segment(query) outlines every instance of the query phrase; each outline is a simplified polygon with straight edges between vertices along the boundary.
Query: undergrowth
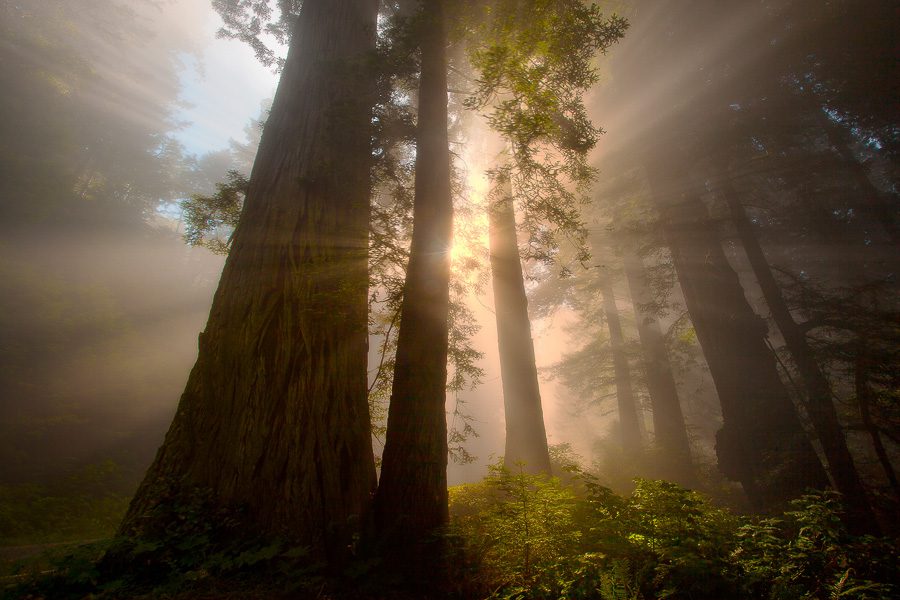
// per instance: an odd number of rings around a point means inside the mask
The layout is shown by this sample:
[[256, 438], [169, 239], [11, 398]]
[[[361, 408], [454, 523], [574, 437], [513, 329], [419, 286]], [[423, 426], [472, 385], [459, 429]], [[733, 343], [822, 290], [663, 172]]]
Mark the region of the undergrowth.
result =
[[[660, 599], [723, 600], [872, 600], [898, 597], [898, 550], [895, 542], [886, 539], [850, 536], [842, 524], [840, 497], [832, 492], [813, 492], [794, 501], [792, 509], [775, 519], [738, 516], [715, 506], [699, 494], [665, 481], [636, 479], [632, 494], [621, 496], [572, 466], [564, 484], [560, 479], [531, 474], [521, 467], [511, 471], [497, 464], [483, 481], [450, 488], [451, 522], [447, 535], [450, 576], [449, 599], [645, 600]], [[357, 557], [341, 568], [328, 570], [304, 549], [286, 541], [249, 536], [237, 526], [240, 516], [214, 508], [204, 495], [164, 507], [166, 528], [141, 537], [54, 549], [52, 555], [21, 564], [17, 572], [2, 578], [0, 598], [97, 598], [234, 598], [417, 599], [384, 582], [378, 559]]]
[[114, 533], [128, 506], [130, 495], [134, 487], [121, 467], [111, 460], [84, 465], [52, 485], [29, 483], [0, 485], [0, 546], [11, 546], [29, 544], [46, 544], [109, 537]]
[[496, 464], [483, 482], [451, 488], [451, 530], [457, 553], [455, 561], [460, 597], [504, 599], [567, 599], [636, 600], [669, 599], [859, 600], [896, 598], [898, 592], [898, 546], [887, 539], [850, 536], [842, 524], [839, 496], [832, 492], [813, 492], [792, 502], [792, 510], [777, 518], [738, 517], [709, 503], [702, 495], [668, 482], [637, 479], [631, 496], [620, 497], [587, 473], [580, 473], [567, 485], [556, 478], [530, 474], [520, 467], [512, 472]]

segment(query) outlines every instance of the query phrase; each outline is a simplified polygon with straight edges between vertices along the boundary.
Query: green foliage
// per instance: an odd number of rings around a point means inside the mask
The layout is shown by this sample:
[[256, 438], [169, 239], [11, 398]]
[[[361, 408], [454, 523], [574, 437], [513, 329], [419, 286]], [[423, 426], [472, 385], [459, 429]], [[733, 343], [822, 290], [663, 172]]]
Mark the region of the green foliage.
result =
[[589, 257], [584, 245], [586, 231], [578, 208], [596, 174], [587, 163], [587, 153], [594, 147], [602, 131], [591, 123], [583, 102], [583, 94], [600, 79], [593, 61], [597, 53], [606, 51], [624, 35], [628, 25], [625, 20], [615, 15], [604, 17], [598, 5], [577, 0], [533, 0], [524, 4], [516, 0], [471, 3], [464, 21], [469, 61], [478, 74], [475, 91], [464, 102], [468, 108], [487, 111], [487, 122], [509, 143], [510, 164], [500, 166], [494, 173], [497, 180], [511, 178], [517, 201], [521, 204], [522, 226], [529, 236], [524, 258], [550, 263], [555, 260], [561, 239], [567, 238], [580, 250], [578, 260], [584, 262]]
[[[298, 14], [301, 4], [299, 0], [212, 0], [213, 7], [219, 14], [225, 24], [217, 32], [217, 36], [228, 39], [236, 39], [249, 45], [261, 63], [279, 72], [284, 66], [284, 58], [278, 56], [276, 50], [280, 46], [287, 44], [292, 32], [292, 26]], [[275, 39], [276, 48], [267, 45], [266, 38]]]
[[532, 153], [536, 141], [549, 143], [562, 152], [583, 153], [593, 147], [600, 132], [587, 118], [580, 94], [598, 81], [597, 70], [590, 64], [598, 51], [604, 52], [624, 35], [628, 22], [615, 15], [606, 19], [596, 4], [586, 4], [576, 0], [533, 0], [525, 7], [517, 0], [501, 0], [484, 4], [481, 11], [474, 11], [472, 38], [479, 42], [470, 46], [469, 58], [480, 74], [477, 89], [466, 104], [475, 108], [492, 107], [489, 119], [493, 127], [513, 142], [519, 152]]
[[38, 554], [25, 557], [15, 562], [10, 570], [5, 568], [0, 580], [6, 584], [0, 591], [0, 599], [39, 598], [54, 598], [58, 599], [81, 598], [95, 590], [100, 572], [97, 565], [110, 544], [109, 539], [96, 542], [47, 546]]
[[797, 600], [843, 598], [889, 598], [896, 588], [897, 547], [886, 540], [849, 537], [841, 526], [839, 497], [832, 493], [818, 493], [800, 498], [782, 519], [742, 519], [712, 505], [699, 494], [665, 481], [635, 480], [635, 490], [627, 497], [619, 496], [587, 474], [580, 472], [578, 485], [565, 486], [556, 479], [508, 471], [497, 465], [483, 482], [451, 488], [452, 536], [461, 553], [459, 577], [466, 579], [464, 597], [513, 598], [597, 598], [607, 600], [677, 598]]
[[130, 497], [122, 491], [122, 474], [120, 469], [112, 460], [85, 466], [54, 486], [32, 484], [0, 485], [0, 546], [24, 544], [47, 543], [108, 537], [114, 532], [127, 508]]
[[580, 533], [574, 525], [575, 497], [571, 489], [562, 486], [558, 479], [527, 473], [521, 464], [512, 472], [498, 463], [490, 467], [490, 475], [483, 482], [454, 487], [450, 491], [453, 532], [463, 542], [462, 550], [466, 556], [480, 557], [479, 572], [489, 582], [502, 584], [503, 591], [496, 596], [504, 598], [535, 597], [535, 593], [549, 592], [557, 587], [552, 578], [560, 557], [564, 557], [577, 546]]
[[132, 535], [93, 545], [66, 548], [49, 559], [49, 568], [24, 581], [10, 592], [10, 597], [22, 597], [28, 593], [52, 598], [81, 598], [90, 593], [102, 598], [132, 597], [145, 594], [155, 598], [191, 592], [215, 593], [236, 588], [269, 589], [282, 594], [296, 592], [322, 584], [322, 564], [307, 549], [280, 538], [262, 536], [241, 526], [241, 513], [239, 509], [216, 507], [207, 490], [196, 489], [189, 494], [175, 496], [162, 494], [160, 503], [154, 507], [153, 529], [134, 531]]
[[185, 225], [184, 239], [189, 245], [202, 246], [217, 254], [227, 254], [230, 249], [233, 233], [238, 224], [249, 185], [249, 178], [234, 170], [228, 170], [226, 183], [216, 183], [216, 193], [210, 196], [196, 194], [181, 203]]
[[593, 557], [593, 570], [582, 568], [580, 587], [585, 590], [585, 582], [596, 581], [598, 590], [607, 587], [626, 597], [671, 598], [728, 598], [733, 587], [728, 577], [729, 533], [734, 528], [728, 514], [712, 506], [698, 494], [665, 481], [635, 480], [635, 487], [630, 497], [622, 498], [586, 475], [587, 494], [580, 508], [579, 519], [586, 530], [584, 547]]
[[849, 536], [840, 518], [841, 510], [839, 495], [833, 492], [822, 492], [805, 496], [792, 502], [793, 510], [786, 512], [782, 518], [771, 518], [745, 524], [735, 533], [738, 541], [732, 556], [743, 571], [743, 586], [748, 597], [781, 599], [846, 598], [870, 599], [891, 597], [892, 590], [896, 590], [898, 557], [896, 546], [870, 536], [856, 537]]
[[[561, 447], [557, 452], [558, 462], [568, 464], [575, 477], [571, 483], [526, 472], [522, 465], [511, 471], [497, 463], [483, 481], [450, 488], [452, 566], [457, 598], [648, 600], [652, 599], [819, 600], [845, 599], [870, 600], [896, 597], [898, 546], [890, 540], [849, 536], [840, 521], [841, 507], [837, 493], [821, 492], [796, 499], [791, 510], [777, 518], [740, 518], [710, 504], [702, 495], [665, 481], [635, 480], [632, 494], [620, 496], [573, 466], [571, 452]], [[240, 511], [217, 509], [200, 489], [190, 497], [170, 498], [155, 509], [167, 513], [161, 529], [114, 541], [55, 547], [18, 567], [0, 598], [43, 597], [54, 598], [186, 597], [224, 597], [246, 589], [249, 597], [326, 597], [341, 598], [384, 597], [378, 561], [362, 558], [352, 560], [342, 571], [330, 574], [302, 547], [240, 529]]]
[[[154, 560], [165, 547], [161, 542], [110, 540], [56, 548], [28, 561], [22, 561], [18, 573], [6, 579], [17, 582], [0, 593], [0, 598], [46, 597], [58, 599], [147, 597], [151, 598], [190, 597], [195, 594], [205, 597], [271, 597], [282, 597], [315, 587], [321, 587], [323, 581], [320, 564], [310, 560], [305, 547], [293, 547], [278, 540], [259, 541], [232, 546], [221, 552], [209, 554], [203, 541], [193, 539], [175, 545], [176, 550], [186, 557], [194, 550], [197, 554], [197, 560], [182, 560], [163, 570]], [[124, 554], [117, 554], [117, 560], [130, 561], [127, 565], [110, 563], [110, 553], [121, 553], [125, 543], [131, 543]], [[240, 595], [241, 591], [253, 592], [250, 596]]]

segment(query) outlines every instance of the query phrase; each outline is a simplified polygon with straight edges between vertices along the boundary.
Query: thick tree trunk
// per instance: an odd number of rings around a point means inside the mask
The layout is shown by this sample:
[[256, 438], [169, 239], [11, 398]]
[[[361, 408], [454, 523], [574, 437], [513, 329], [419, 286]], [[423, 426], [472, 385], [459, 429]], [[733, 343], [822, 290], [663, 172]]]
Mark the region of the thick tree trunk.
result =
[[763, 250], [730, 181], [725, 176], [721, 167], [717, 173], [718, 187], [728, 206], [734, 224], [770, 311], [783, 336], [804, 381], [807, 398], [807, 411], [828, 463], [830, 473], [837, 489], [843, 496], [848, 509], [848, 527], [855, 533], [878, 533], [878, 525], [847, 444], [846, 439], [835, 408], [831, 386], [818, 364], [804, 334], [793, 319], [767, 261]]
[[785, 508], [788, 501], [802, 495], [807, 488], [822, 489], [828, 486], [828, 478], [801, 424], [794, 405], [778, 373], [774, 355], [766, 344], [767, 326], [747, 302], [737, 275], [728, 262], [702, 201], [673, 157], [661, 157], [647, 168], [663, 226], [686, 302], [719, 396], [724, 420], [723, 428], [718, 432], [716, 448], [720, 470], [728, 477], [741, 483], [753, 508], [760, 511], [778, 511]]
[[242, 217], [216, 293], [207, 325], [199, 340], [199, 354], [166, 439], [132, 503], [119, 532], [140, 535], [169, 524], [154, 522], [154, 508], [168, 497], [189, 496], [195, 488], [207, 492], [218, 506], [239, 507], [249, 529], [286, 536], [334, 558], [346, 552], [354, 516], [366, 512], [375, 483], [367, 397], [367, 263], [370, 155], [369, 128], [372, 93], [365, 58], [374, 47], [376, 0], [305, 0], [254, 167]]
[[600, 284], [604, 313], [610, 338], [610, 343], [614, 366], [620, 430], [620, 439], [623, 450], [627, 455], [635, 455], [641, 451], [641, 436], [637, 410], [630, 373], [628, 356], [611, 280], [606, 274], [601, 274]]
[[656, 317], [645, 309], [651, 300], [645, 269], [641, 259], [632, 248], [626, 248], [623, 264], [636, 317], [646, 380], [653, 412], [653, 417], [655, 444], [667, 474], [675, 481], [686, 486], [696, 486], [696, 475], [693, 468], [689, 441], [675, 381], [662, 332]]
[[377, 535], [391, 562], [418, 577], [435, 577], [438, 573], [427, 570], [441, 560], [441, 539], [436, 534], [448, 523], [446, 395], [448, 338], [449, 276], [453, 213], [450, 186], [450, 160], [447, 125], [446, 38], [442, 2], [425, 3], [421, 34], [421, 67], [417, 132], [413, 236], [401, 310], [396, 359], [380, 480], [375, 502], [375, 514]]
[[496, 198], [489, 208], [490, 256], [506, 425], [505, 465], [510, 468], [522, 461], [529, 472], [549, 474], [551, 469], [545, 429], [523, 274], [518, 249], [513, 199], [509, 177], [501, 176], [497, 182]]

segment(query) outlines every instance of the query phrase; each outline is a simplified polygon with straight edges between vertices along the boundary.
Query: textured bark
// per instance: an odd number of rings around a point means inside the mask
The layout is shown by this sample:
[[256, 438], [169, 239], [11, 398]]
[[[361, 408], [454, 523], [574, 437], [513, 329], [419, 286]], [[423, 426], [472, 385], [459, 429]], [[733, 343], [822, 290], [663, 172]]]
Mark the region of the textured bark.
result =
[[728, 262], [702, 200], [676, 161], [669, 157], [661, 157], [648, 166], [651, 185], [686, 303], [712, 375], [720, 401], [724, 423], [717, 435], [716, 449], [720, 471], [729, 478], [740, 482], [754, 510], [777, 512], [808, 489], [824, 489], [829, 483], [823, 467], [803, 429], [793, 403], [778, 373], [774, 355], [766, 344], [767, 326], [747, 302], [737, 275]]
[[377, 3], [373, 0], [305, 0], [252, 173], [242, 217], [216, 293], [207, 325], [199, 340], [199, 354], [168, 433], [120, 528], [123, 534], [140, 534], [153, 526], [153, 509], [166, 495], [176, 498], [195, 489], [208, 491], [216, 505], [239, 508], [252, 531], [279, 534], [334, 557], [346, 551], [354, 517], [365, 512], [375, 483], [367, 397], [367, 267], [371, 89], [364, 62], [373, 47]]
[[550, 473], [551, 468], [543, 415], [523, 274], [518, 249], [513, 199], [509, 179], [505, 177], [498, 181], [498, 196], [489, 209], [490, 258], [497, 330], [506, 426], [505, 465], [510, 468], [523, 461], [526, 471], [534, 473]]
[[674, 481], [691, 487], [697, 483], [692, 461], [689, 441], [675, 381], [668, 355], [663, 334], [657, 319], [645, 309], [651, 300], [645, 269], [639, 256], [631, 249], [627, 249], [623, 262], [636, 317], [646, 380], [652, 408], [655, 444], [667, 473]]
[[717, 173], [718, 187], [728, 206], [734, 224], [767, 304], [803, 379], [807, 397], [807, 412], [823, 449], [831, 476], [848, 509], [848, 527], [855, 533], [878, 533], [879, 527], [846, 441], [833, 400], [833, 394], [830, 384], [820, 368], [803, 332], [794, 320], [772, 273], [764, 253], [733, 187], [721, 170]]
[[435, 534], [448, 523], [446, 393], [448, 341], [449, 274], [453, 215], [450, 186], [450, 161], [447, 126], [446, 36], [441, 2], [426, 3], [421, 34], [421, 66], [415, 166], [414, 227], [401, 312], [392, 391], [380, 480], [375, 502], [376, 533], [391, 562], [420, 577], [436, 576], [426, 570], [441, 558], [441, 541]]
[[641, 451], [641, 436], [637, 410], [630, 373], [628, 358], [611, 280], [605, 276], [601, 276], [600, 285], [604, 312], [610, 337], [610, 344], [613, 357], [620, 430], [620, 436], [622, 447], [626, 454], [633, 455]]

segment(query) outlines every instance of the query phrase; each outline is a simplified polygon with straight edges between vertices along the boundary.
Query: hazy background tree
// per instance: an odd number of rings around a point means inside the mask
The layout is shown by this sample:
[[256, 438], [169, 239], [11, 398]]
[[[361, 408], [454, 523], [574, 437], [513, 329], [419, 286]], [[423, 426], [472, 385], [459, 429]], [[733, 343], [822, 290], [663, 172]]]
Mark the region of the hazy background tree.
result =
[[495, 176], [496, 187], [492, 191], [488, 209], [491, 275], [498, 335], [498, 342], [503, 390], [506, 437], [504, 460], [507, 468], [516, 469], [520, 463], [530, 472], [550, 473], [550, 460], [544, 421], [522, 266], [520, 261], [513, 193], [508, 173], [501, 173]]
[[[627, 23], [616, 15], [604, 16], [598, 5], [564, 1], [533, 2], [526, 17], [519, 2], [493, 2], [471, 15], [469, 57], [480, 73], [475, 91], [466, 102], [469, 107], [486, 109], [489, 126], [501, 135], [494, 167], [488, 171], [493, 181], [487, 204], [491, 267], [506, 422], [505, 462], [509, 467], [524, 462], [527, 470], [549, 473], [550, 465], [521, 259], [554, 266], [562, 243], [570, 243], [583, 261], [585, 230], [577, 204], [586, 202], [585, 193], [595, 174], [587, 165], [587, 155], [603, 131], [586, 117], [583, 96], [598, 79], [594, 58], [617, 42], [627, 29]], [[516, 212], [520, 214], [525, 251], [520, 252]], [[563, 272], [568, 265], [555, 264]]]
[[[773, 281], [766, 282], [751, 243], [746, 251], [730, 241], [734, 231], [722, 225], [740, 214], [724, 203], [730, 185], [743, 197], [749, 220], [738, 227], [755, 226], [782, 290], [787, 282], [780, 274], [785, 271], [837, 289], [882, 279], [897, 266], [890, 245], [892, 225], [891, 143], [880, 139], [896, 116], [877, 99], [865, 100], [861, 91], [867, 85], [890, 91], [893, 84], [882, 79], [892, 67], [876, 72], [862, 65], [868, 58], [878, 63], [888, 54], [887, 28], [878, 20], [887, 8], [885, 3], [842, 4], [828, 9], [802, 2], [776, 1], [755, 5], [697, 3], [687, 10], [672, 3], [633, 3], [632, 19], [644, 29], [624, 44], [646, 61], [612, 62], [612, 82], [601, 94], [597, 111], [621, 104], [624, 97], [638, 99], [621, 114], [622, 133], [600, 162], [601, 170], [630, 168], [637, 156], [645, 156], [645, 174], [668, 222], [669, 244], [697, 247], [693, 274], [680, 267], [679, 280], [687, 298], [691, 316], [713, 372], [729, 430], [728, 395], [718, 382], [731, 371], [714, 365], [730, 347], [740, 352], [741, 373], [758, 397], [760, 377], [748, 375], [748, 340], [758, 336], [757, 351], [780, 406], [801, 416], [787, 436], [798, 439], [802, 431], [823, 448], [834, 483], [845, 491], [854, 511], [857, 530], [873, 529], [859, 485], [853, 484], [852, 464], [871, 452], [862, 446], [842, 405], [852, 398], [848, 377], [830, 369], [822, 353], [802, 367], [782, 353], [771, 353], [781, 342], [781, 334], [760, 323], [754, 334], [750, 325], [743, 334], [713, 349], [701, 321], [726, 308], [722, 289], [704, 310], [697, 307], [696, 281], [712, 268], [730, 270], [734, 296], [745, 314], [770, 312], [757, 286], [767, 287], [774, 304]], [[795, 381], [816, 380], [815, 369], [832, 381], [819, 380], [818, 394], [796, 391]], [[800, 355], [809, 328], [802, 325], [791, 343]], [[676, 52], [664, 51], [643, 40], [668, 38]], [[798, 326], [806, 319], [794, 301], [786, 311]], [[847, 18], [854, 22], [846, 33], [851, 44], [838, 33]], [[699, 250], [702, 236], [722, 240]], [[641, 92], [645, 81], [657, 81], [652, 93]], [[832, 342], [851, 337], [831, 331]], [[782, 461], [777, 459], [767, 468], [782, 470]], [[650, 113], [645, 110], [655, 103], [663, 107]], [[686, 94], [670, 94], [675, 89], [689, 90]], [[813, 397], [829, 398], [815, 405]], [[785, 498], [800, 492], [797, 486]]]

